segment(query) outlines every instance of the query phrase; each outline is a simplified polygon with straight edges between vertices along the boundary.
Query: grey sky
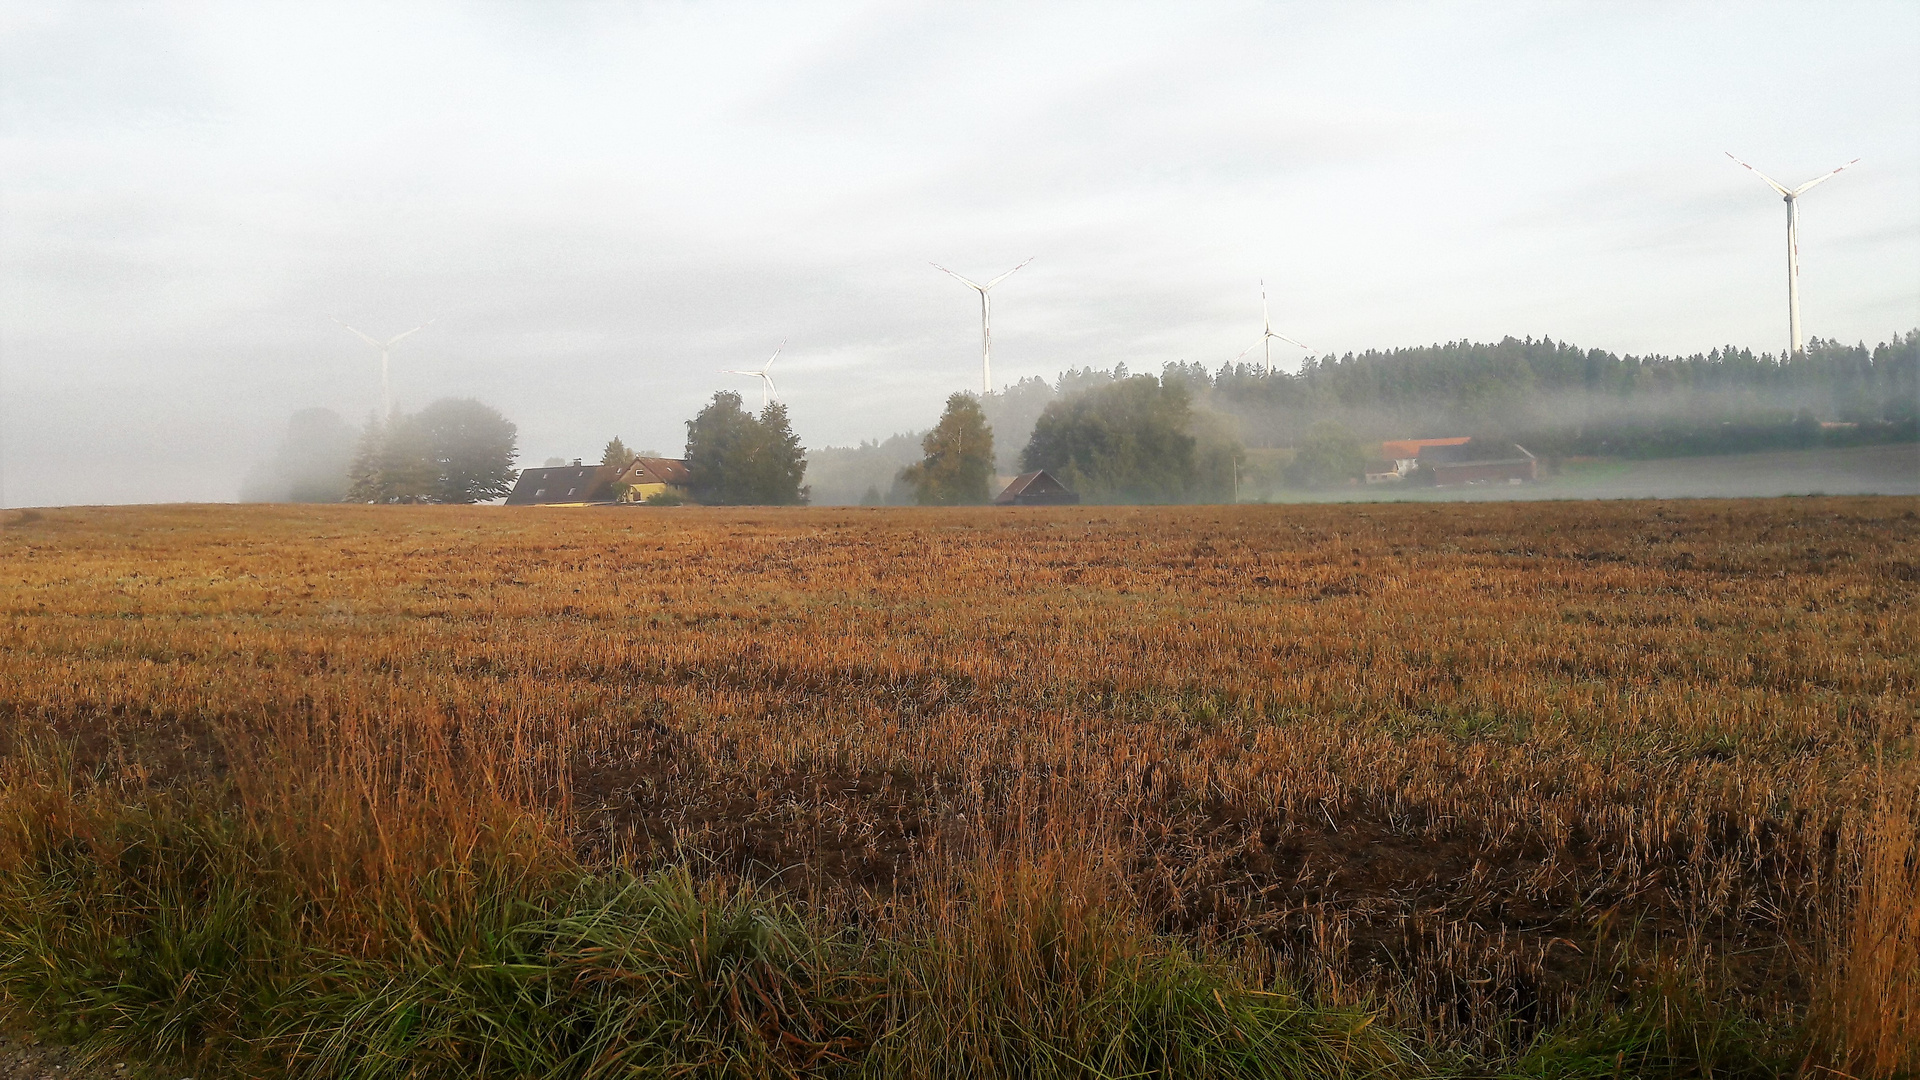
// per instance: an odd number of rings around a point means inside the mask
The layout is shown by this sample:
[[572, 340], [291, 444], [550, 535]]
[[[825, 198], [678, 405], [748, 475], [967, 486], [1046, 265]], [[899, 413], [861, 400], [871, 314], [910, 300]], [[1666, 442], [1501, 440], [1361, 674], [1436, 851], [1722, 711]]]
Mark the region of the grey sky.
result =
[[327, 319], [331, 312], [382, 338], [438, 316], [395, 351], [395, 397], [408, 408], [447, 394], [480, 396], [520, 424], [524, 457], [595, 456], [609, 436], [672, 453], [687, 419], [716, 388], [755, 389], [718, 369], [756, 365], [785, 338], [777, 374], [803, 442], [841, 444], [930, 424], [947, 392], [978, 386], [977, 301], [928, 260], [975, 277], [1039, 258], [994, 294], [997, 382], [1074, 366], [1226, 360], [1259, 338], [1258, 278], [1274, 290], [1276, 327], [1325, 353], [1527, 333], [1633, 353], [1695, 351], [1730, 342], [1777, 350], [1785, 339], [1782, 204], [1721, 153], [1730, 149], [1789, 185], [1861, 156], [1864, 160], [1802, 204], [1803, 309], [1809, 335], [1876, 341], [1920, 322], [1920, 5], [1429, 4], [941, 5], [14, 4], [0, 7], [0, 428], [7, 504], [229, 499], [299, 406], [328, 405], [358, 423], [379, 400], [377, 356]]

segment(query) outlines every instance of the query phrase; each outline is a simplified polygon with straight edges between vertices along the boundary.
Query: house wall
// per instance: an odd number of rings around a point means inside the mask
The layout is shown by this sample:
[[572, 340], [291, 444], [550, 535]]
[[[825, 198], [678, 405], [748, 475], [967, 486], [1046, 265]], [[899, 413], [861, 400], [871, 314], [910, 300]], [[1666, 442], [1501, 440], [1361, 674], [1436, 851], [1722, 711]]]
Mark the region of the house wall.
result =
[[641, 483], [626, 485], [627, 491], [626, 501], [640, 502], [654, 495], [667, 492], [671, 492], [682, 497], [686, 497], [686, 492], [684, 488], [664, 483]]

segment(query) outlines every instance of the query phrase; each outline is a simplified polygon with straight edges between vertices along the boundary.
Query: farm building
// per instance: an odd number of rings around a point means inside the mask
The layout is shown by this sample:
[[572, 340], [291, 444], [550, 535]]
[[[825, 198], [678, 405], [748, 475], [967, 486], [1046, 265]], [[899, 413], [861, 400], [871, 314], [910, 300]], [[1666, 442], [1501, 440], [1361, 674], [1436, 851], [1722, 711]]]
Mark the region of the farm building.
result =
[[578, 461], [568, 466], [526, 469], [506, 501], [506, 505], [553, 505], [572, 506], [643, 501], [650, 496], [666, 492], [685, 497], [691, 478], [685, 460], [641, 456], [623, 468], [606, 465], [583, 465]]
[[1495, 444], [1502, 452], [1484, 458], [1485, 448], [1477, 449], [1469, 444], [1423, 448], [1419, 458], [1420, 466], [1431, 470], [1434, 483], [1440, 486], [1497, 483], [1523, 483], [1538, 480], [1537, 458], [1518, 444]]
[[1079, 503], [1079, 496], [1043, 469], [1016, 476], [994, 500], [995, 505], [1072, 505]]
[[[1469, 436], [1422, 439], [1388, 440], [1382, 443], [1381, 457], [1392, 463], [1393, 470], [1399, 477], [1405, 477], [1417, 467], [1422, 454], [1427, 448], [1461, 446], [1471, 441]], [[1384, 470], [1378, 470], [1371, 462], [1368, 466], [1368, 482], [1373, 482], [1373, 474]]]
[[691, 474], [684, 460], [653, 457], [637, 457], [621, 472], [615, 481], [615, 487], [623, 501], [641, 501], [658, 494], [672, 494], [685, 498], [691, 483]]
[[1368, 459], [1364, 466], [1364, 482], [1369, 484], [1397, 482], [1404, 479], [1406, 472], [1399, 468], [1397, 461], [1390, 459]]
[[583, 465], [577, 461], [569, 466], [524, 469], [521, 473], [515, 487], [506, 500], [506, 505], [582, 505], [611, 502], [612, 485], [619, 472], [615, 467], [603, 465]]

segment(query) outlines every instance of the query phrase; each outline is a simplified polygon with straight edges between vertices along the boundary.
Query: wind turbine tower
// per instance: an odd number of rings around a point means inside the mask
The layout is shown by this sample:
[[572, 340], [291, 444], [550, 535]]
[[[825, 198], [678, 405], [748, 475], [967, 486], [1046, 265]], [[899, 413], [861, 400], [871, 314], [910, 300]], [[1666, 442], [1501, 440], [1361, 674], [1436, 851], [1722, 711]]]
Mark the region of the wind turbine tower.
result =
[[1787, 227], [1787, 272], [1790, 341], [1788, 358], [1799, 355], [1804, 349], [1801, 327], [1798, 292], [1797, 223], [1797, 198], [1807, 191], [1861, 160], [1857, 158], [1793, 189], [1786, 188], [1728, 151], [1727, 156], [1758, 176], [1782, 196], [1786, 205]]
[[431, 325], [437, 318], [393, 337], [383, 342], [376, 339], [330, 315], [335, 322], [362, 339], [380, 351], [381, 364], [382, 409], [381, 422], [386, 422], [392, 415], [392, 405], [390, 389], [389, 355], [391, 347], [402, 339]]
[[[1273, 331], [1271, 324], [1267, 293], [1263, 279], [1261, 285], [1263, 316], [1263, 334], [1260, 345], [1264, 347], [1264, 374], [1271, 376], [1273, 369], [1271, 350], [1271, 342], [1277, 339], [1305, 350], [1306, 346], [1296, 340]], [[1252, 351], [1253, 346], [1249, 346], [1234, 358], [1236, 362], [1248, 352]]]
[[930, 264], [977, 291], [981, 298], [983, 353], [982, 384], [983, 395], [991, 393], [990, 290], [999, 283], [1033, 261], [1033, 256], [1019, 265], [982, 285], [960, 275], [937, 263]]
[[770, 367], [784, 349], [784, 342], [760, 369], [744, 370], [727, 369], [724, 373], [755, 377], [761, 380], [762, 392], [762, 410], [772, 401], [777, 399], [777, 390], [770, 374]]

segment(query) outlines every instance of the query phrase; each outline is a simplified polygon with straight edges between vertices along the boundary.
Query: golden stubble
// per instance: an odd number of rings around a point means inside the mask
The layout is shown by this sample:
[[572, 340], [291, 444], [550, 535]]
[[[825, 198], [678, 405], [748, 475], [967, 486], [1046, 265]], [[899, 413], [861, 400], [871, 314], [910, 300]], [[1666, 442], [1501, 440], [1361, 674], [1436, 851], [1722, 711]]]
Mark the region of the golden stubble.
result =
[[1223, 943], [1336, 997], [1372, 996], [1438, 1030], [1556, 1012], [1675, 959], [1712, 974], [1716, 990], [1794, 1011], [1828, 1000], [1872, 1001], [1897, 975], [1837, 978], [1834, 957], [1881, 949], [1858, 924], [1913, 917], [1915, 892], [1888, 869], [1886, 770], [1912, 758], [1920, 661], [1920, 526], [1912, 499], [1835, 498], [1750, 501], [916, 510], [173, 507], [50, 510], [0, 533], [0, 728], [10, 746], [59, 745], [84, 781], [121, 798], [211, 782], [298, 847], [329, 887], [396, 888], [514, 820], [528, 855], [645, 862], [693, 856], [723, 872], [775, 878], [825, 903], [888, 916], [1038, 836], [1073, 836], [1153, 927]]

